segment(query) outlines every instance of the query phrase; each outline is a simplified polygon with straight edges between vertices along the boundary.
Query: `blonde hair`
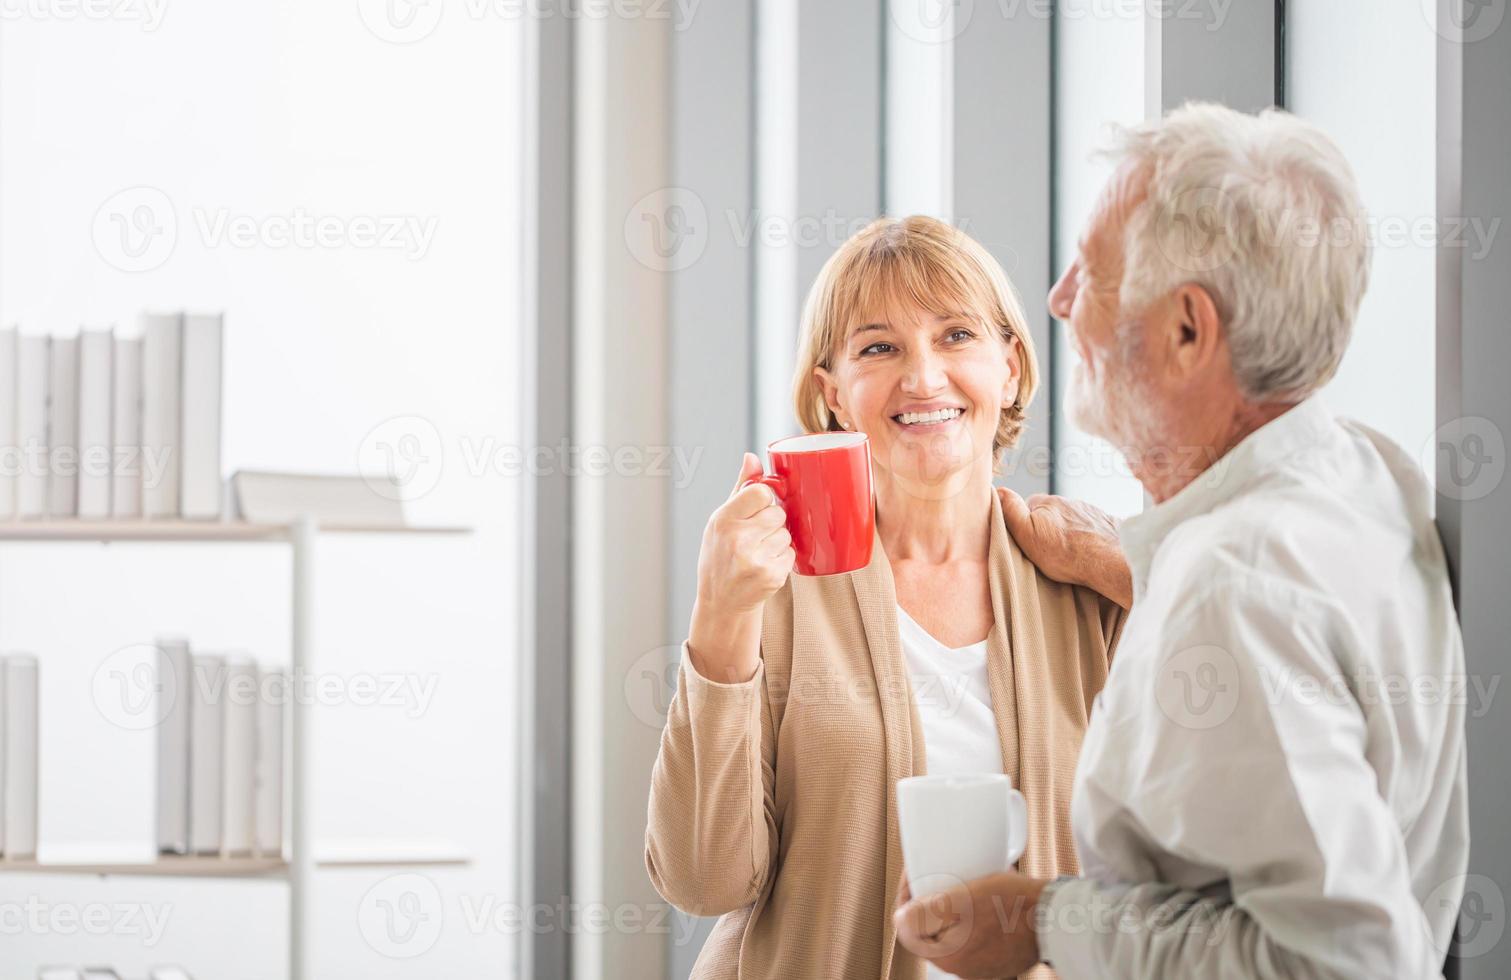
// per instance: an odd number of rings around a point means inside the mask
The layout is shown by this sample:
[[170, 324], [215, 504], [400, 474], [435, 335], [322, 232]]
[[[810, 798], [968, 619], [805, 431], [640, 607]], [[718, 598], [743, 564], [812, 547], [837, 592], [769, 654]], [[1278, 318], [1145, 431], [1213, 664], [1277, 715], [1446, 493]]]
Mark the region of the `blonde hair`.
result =
[[793, 388], [796, 416], [805, 432], [843, 431], [837, 419], [832, 417], [813, 369], [832, 369], [833, 355], [850, 330], [875, 311], [907, 305], [938, 315], [971, 315], [995, 327], [1008, 347], [1015, 339], [1020, 346], [1021, 373], [1015, 402], [1003, 408], [992, 446], [994, 466], [999, 463], [1003, 450], [1016, 444], [1027, 416], [1026, 411], [1039, 385], [1039, 369], [1024, 310], [1003, 268], [980, 244], [959, 230], [935, 218], [917, 215], [901, 219], [879, 218], [846, 241], [822, 267], [808, 295], [801, 319], [799, 350]]

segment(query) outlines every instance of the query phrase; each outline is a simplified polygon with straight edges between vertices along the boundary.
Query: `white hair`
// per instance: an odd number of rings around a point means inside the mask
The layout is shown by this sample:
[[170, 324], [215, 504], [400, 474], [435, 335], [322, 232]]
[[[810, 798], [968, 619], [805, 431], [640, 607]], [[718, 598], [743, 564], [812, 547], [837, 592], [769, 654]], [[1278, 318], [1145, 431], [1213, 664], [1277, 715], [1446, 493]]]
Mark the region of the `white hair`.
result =
[[1120, 130], [1108, 156], [1148, 172], [1147, 197], [1130, 216], [1125, 231], [1126, 263], [1120, 298], [1126, 310], [1141, 310], [1183, 284], [1198, 284], [1211, 295], [1226, 330], [1235, 375], [1244, 397], [1254, 401], [1298, 402], [1328, 381], [1339, 367], [1370, 272], [1369, 228], [1352, 170], [1336, 145], [1316, 127], [1275, 108], [1251, 116], [1214, 104], [1192, 102], [1157, 122]]

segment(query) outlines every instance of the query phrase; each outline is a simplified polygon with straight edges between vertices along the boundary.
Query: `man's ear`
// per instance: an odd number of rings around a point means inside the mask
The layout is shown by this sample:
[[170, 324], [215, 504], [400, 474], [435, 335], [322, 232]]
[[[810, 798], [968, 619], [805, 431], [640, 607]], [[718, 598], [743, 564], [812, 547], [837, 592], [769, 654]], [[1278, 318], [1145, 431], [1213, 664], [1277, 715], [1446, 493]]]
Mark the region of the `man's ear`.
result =
[[1173, 296], [1174, 304], [1173, 315], [1175, 319], [1170, 344], [1172, 367], [1181, 377], [1188, 378], [1201, 373], [1218, 356], [1224, 342], [1223, 325], [1215, 303], [1208, 291], [1200, 285], [1188, 284], [1178, 287]]

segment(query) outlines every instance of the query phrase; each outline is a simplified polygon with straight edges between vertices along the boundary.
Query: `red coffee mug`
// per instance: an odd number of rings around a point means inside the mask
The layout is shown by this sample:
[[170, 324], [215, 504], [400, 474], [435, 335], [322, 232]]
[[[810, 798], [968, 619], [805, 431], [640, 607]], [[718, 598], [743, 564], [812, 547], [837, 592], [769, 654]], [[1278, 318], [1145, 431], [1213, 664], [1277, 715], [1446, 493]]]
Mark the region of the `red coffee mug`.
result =
[[771, 488], [786, 513], [786, 523], [796, 555], [795, 572], [809, 577], [839, 574], [863, 568], [870, 563], [875, 530], [871, 463], [868, 438], [863, 433], [833, 432], [787, 437], [767, 445], [771, 473], [744, 481], [740, 488], [759, 482]]

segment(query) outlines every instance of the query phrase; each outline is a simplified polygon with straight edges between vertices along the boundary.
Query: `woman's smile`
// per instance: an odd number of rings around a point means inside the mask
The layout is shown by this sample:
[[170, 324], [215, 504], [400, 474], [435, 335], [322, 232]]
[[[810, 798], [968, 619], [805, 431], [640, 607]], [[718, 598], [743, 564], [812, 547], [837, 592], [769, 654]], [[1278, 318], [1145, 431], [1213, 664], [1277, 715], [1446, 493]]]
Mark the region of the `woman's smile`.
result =
[[965, 416], [965, 410], [956, 407], [925, 412], [904, 412], [890, 417], [891, 423], [902, 431], [934, 434], [948, 429]]

